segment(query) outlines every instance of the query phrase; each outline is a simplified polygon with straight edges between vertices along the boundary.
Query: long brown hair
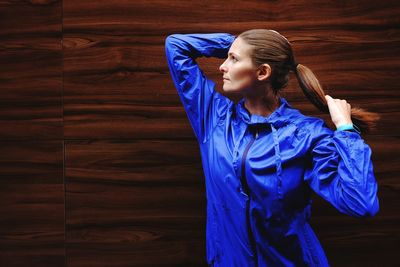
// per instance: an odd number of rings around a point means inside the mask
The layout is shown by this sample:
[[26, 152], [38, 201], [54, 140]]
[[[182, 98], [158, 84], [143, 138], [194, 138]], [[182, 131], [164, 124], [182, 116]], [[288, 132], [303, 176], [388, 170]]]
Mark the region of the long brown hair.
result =
[[[329, 110], [323, 89], [314, 73], [305, 65], [299, 64], [295, 60], [291, 44], [285, 37], [276, 31], [265, 29], [253, 29], [241, 33], [238, 37], [253, 47], [251, 55], [254, 66], [258, 66], [266, 63], [270, 65], [272, 70], [270, 80], [274, 93], [278, 94], [282, 89], [286, 87], [289, 81], [289, 72], [293, 71], [297, 78], [300, 87], [307, 98], [312, 103], [321, 111], [329, 114]], [[354, 124], [359, 127], [362, 132], [367, 132], [375, 128], [376, 122], [380, 116], [376, 113], [370, 112], [358, 107], [351, 107], [351, 118]]]

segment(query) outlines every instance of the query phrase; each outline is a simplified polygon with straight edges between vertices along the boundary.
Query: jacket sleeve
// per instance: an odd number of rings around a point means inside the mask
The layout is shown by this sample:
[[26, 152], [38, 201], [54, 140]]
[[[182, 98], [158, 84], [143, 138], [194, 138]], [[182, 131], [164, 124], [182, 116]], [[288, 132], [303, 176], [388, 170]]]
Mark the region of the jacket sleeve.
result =
[[231, 45], [236, 36], [226, 33], [210, 33], [208, 34], [174, 34], [167, 37], [165, 43], [165, 49], [168, 65], [173, 81], [195, 134], [199, 142], [205, 142], [208, 135], [227, 106], [229, 99], [223, 96], [214, 90], [216, 84], [207, 78], [197, 64], [195, 59], [202, 56], [209, 57], [225, 58]]
[[311, 152], [311, 160], [312, 164], [311, 168], [307, 169], [305, 175], [305, 180], [316, 193], [329, 202], [337, 209], [341, 212], [356, 217], [366, 217], [373, 216], [379, 211], [379, 203], [377, 195], [377, 184], [374, 174], [371, 158], [371, 150], [358, 133], [346, 131], [333, 131], [328, 128], [321, 119], [317, 121], [312, 130], [314, 137]]

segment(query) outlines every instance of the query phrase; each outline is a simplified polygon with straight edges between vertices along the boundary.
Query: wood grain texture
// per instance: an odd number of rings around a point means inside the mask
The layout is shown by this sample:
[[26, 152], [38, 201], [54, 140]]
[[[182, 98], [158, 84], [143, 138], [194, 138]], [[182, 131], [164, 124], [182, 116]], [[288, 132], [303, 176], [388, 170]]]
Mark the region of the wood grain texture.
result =
[[[352, 105], [366, 108], [382, 115], [377, 130], [369, 135], [374, 151], [377, 175], [381, 188], [381, 214], [367, 224], [341, 215], [326, 203], [316, 200], [313, 222], [333, 266], [362, 266], [379, 263], [384, 258], [388, 266], [395, 264], [392, 245], [399, 240], [396, 225], [400, 218], [396, 215], [399, 207], [396, 177], [398, 161], [388, 157], [388, 145], [398, 141], [400, 131], [397, 121], [399, 113], [399, 48], [400, 40], [397, 15], [400, 6], [394, 1], [359, 3], [355, 1], [326, 2], [305, 1], [230, 1], [229, 6], [225, 2], [197, 1], [153, 1], [150, 6], [143, 2], [116, 1], [86, 2], [82, 4], [68, 0], [64, 6], [64, 83], [65, 137], [71, 140], [77, 139], [101, 140], [83, 146], [70, 143], [71, 156], [66, 161], [74, 164], [67, 167], [69, 188], [79, 189], [80, 196], [68, 191], [68, 203], [76, 203], [66, 208], [72, 212], [68, 222], [68, 264], [72, 266], [106, 265], [131, 266], [205, 266], [205, 254], [203, 248], [205, 234], [201, 224], [193, 225], [194, 233], [190, 234], [186, 227], [174, 232], [176, 239], [171, 239], [168, 249], [155, 237], [172, 238], [164, 226], [180, 229], [178, 221], [185, 225], [198, 215], [204, 223], [204, 208], [198, 209], [195, 195], [185, 193], [204, 176], [199, 169], [194, 173], [181, 158], [171, 155], [165, 144], [195, 143], [192, 131], [169, 74], [164, 54], [165, 37], [172, 33], [211, 32], [228, 32], [236, 34], [251, 28], [267, 27], [282, 31], [293, 44], [297, 61], [311, 68], [317, 74], [327, 93], [337, 98], [347, 99]], [[321, 114], [307, 101], [293, 78], [283, 94], [291, 104], [307, 115], [323, 117], [329, 123], [329, 116]], [[197, 61], [208, 77], [216, 82], [216, 91], [222, 87], [221, 75], [217, 69], [223, 60], [200, 57]], [[92, 224], [85, 224], [80, 215], [88, 212], [79, 208], [79, 203], [85, 203], [89, 198], [93, 215], [88, 218]], [[159, 164], [165, 168], [165, 159], [175, 161], [174, 174], [170, 176], [160, 170]], [[181, 188], [180, 176], [196, 177]], [[179, 202], [168, 194], [170, 188], [182, 195]], [[94, 221], [102, 221], [107, 234], [99, 234], [99, 225]], [[90, 192], [95, 188], [104, 194], [106, 201]], [[185, 147], [188, 155], [199, 154], [192, 148]], [[148, 197], [152, 192], [158, 193], [159, 201]], [[146, 156], [155, 154], [161, 159], [151, 164], [156, 159]], [[189, 215], [183, 215], [191, 206], [195, 209]], [[126, 211], [125, 203], [137, 207]], [[118, 151], [112, 140], [120, 140]], [[140, 154], [133, 151], [141, 151], [144, 158], [139, 165]], [[200, 200], [205, 192], [196, 191], [197, 196]], [[149, 216], [155, 216], [160, 224], [155, 224]], [[148, 151], [142, 151], [147, 142], [151, 145]], [[97, 149], [113, 151], [107, 155], [105, 151], [97, 153]], [[152, 245], [145, 242], [146, 238], [153, 238]], [[152, 172], [147, 164], [158, 166]], [[172, 226], [166, 215], [177, 223]], [[147, 221], [148, 228], [137, 222]], [[380, 244], [383, 249], [376, 249], [373, 244]], [[128, 158], [134, 161], [130, 164], [124, 164]], [[188, 247], [194, 244], [195, 248], [192, 253]], [[142, 164], [146, 166], [124, 171]], [[115, 198], [120, 193], [124, 201]], [[84, 239], [86, 232], [91, 243]], [[164, 210], [155, 207], [165, 205]], [[102, 249], [102, 253], [96, 253], [96, 249]], [[132, 139], [138, 140], [134, 147]]]
[[[289, 38], [293, 44], [297, 61], [311, 68], [317, 75], [329, 94], [335, 97], [348, 99], [352, 105], [363, 107], [380, 114], [382, 119], [375, 134], [381, 135], [390, 132], [395, 136], [400, 133], [395, 120], [398, 116], [399, 94], [397, 78], [399, 71], [400, 38], [394, 2], [358, 4], [354, 2], [322, 4], [277, 1], [273, 2], [255, 1], [244, 8], [238, 3], [236, 8], [218, 4], [206, 4], [195, 1], [190, 5], [186, 1], [158, 2], [151, 9], [143, 3], [132, 4], [120, 0], [116, 6], [113, 2], [101, 2], [93, 6], [88, 2], [80, 8], [75, 2], [67, 1], [65, 7], [64, 45], [65, 57], [65, 134], [67, 138], [77, 139], [98, 138], [189, 138], [193, 137], [175, 91], [166, 63], [164, 52], [164, 40], [169, 33], [206, 32], [228, 32], [237, 34], [246, 29], [265, 26], [264, 17], [268, 22], [268, 27], [278, 29]], [[293, 76], [289, 86], [285, 91], [285, 97], [308, 115], [319, 115], [302, 94]], [[200, 58], [198, 61], [209, 78], [217, 82], [217, 91], [222, 87], [221, 75], [217, 69], [223, 60]], [[194, 24], [192, 16], [198, 16], [207, 12], [207, 19]], [[86, 16], [79, 15], [90, 6], [92, 12]], [[103, 10], [101, 21], [96, 21], [95, 15]], [[253, 21], [255, 15], [260, 15], [259, 20]], [[275, 11], [261, 15], [261, 11]], [[179, 127], [185, 124], [184, 131]]]
[[[314, 198], [312, 225], [320, 239], [332, 266], [397, 266], [396, 247], [400, 240], [399, 221], [399, 137], [400, 93], [399, 89], [400, 59], [399, 1], [390, 0], [378, 1], [294, 1], [216, 1], [172, 0], [136, 1], [120, 0], [102, 1], [51, 0], [11, 1], [0, 1], [0, 189], [0, 266], [205, 266], [205, 190], [200, 156], [193, 132], [172, 82], [164, 53], [164, 40], [170, 34], [224, 32], [236, 34], [251, 28], [268, 28], [278, 30], [291, 41], [298, 62], [311, 68], [317, 75], [328, 94], [382, 115], [376, 131], [363, 136], [372, 149], [375, 174], [379, 184], [380, 211], [376, 217], [364, 221], [342, 215], [318, 197]], [[319, 112], [306, 100], [293, 76], [282, 96], [306, 115], [323, 117], [331, 127], [329, 115]], [[221, 91], [222, 81], [218, 68], [223, 59], [199, 58], [197, 62], [208, 77], [216, 82], [216, 90]]]
[[66, 144], [66, 165], [67, 251], [68, 266], [197, 266], [204, 264], [205, 246], [205, 215], [204, 182], [197, 145], [192, 141], [170, 141], [158, 140], [154, 141], [115, 142], [108, 141], [88, 142], [71, 141]]
[[[69, 266], [169, 266], [199, 266], [204, 265], [205, 208], [203, 179], [198, 148], [193, 141], [144, 140], [135, 142], [95, 141], [70, 141], [66, 146], [67, 210], [67, 256]], [[398, 201], [398, 188], [393, 174], [400, 172], [398, 138], [390, 137], [370, 136], [367, 140], [374, 152], [374, 171], [380, 187], [379, 195], [381, 209], [377, 217], [366, 220], [355, 219], [341, 214], [320, 198], [314, 197], [312, 224], [322, 243], [333, 266], [361, 266], [367, 262], [373, 266], [381, 262], [381, 257], [385, 257], [387, 266], [395, 266], [397, 260], [393, 257], [396, 244], [399, 238], [398, 224], [400, 208]], [[387, 148], [388, 143], [392, 144], [393, 150]], [[152, 257], [150, 253], [157, 253], [157, 258]]]
[[62, 2], [52, 0], [32, 1], [0, 1], [0, 174], [0, 266], [65, 266], [65, 238], [63, 162], [62, 87]]
[[62, 111], [62, 55], [61, 42], [62, 38], [61, 1], [0, 1], [0, 63], [0, 120], [0, 140], [42, 139], [44, 140], [51, 139], [63, 140]]
[[63, 173], [63, 153], [61, 141], [0, 141], [0, 262], [0, 266], [63, 266], [65, 262], [64, 235], [64, 196]]

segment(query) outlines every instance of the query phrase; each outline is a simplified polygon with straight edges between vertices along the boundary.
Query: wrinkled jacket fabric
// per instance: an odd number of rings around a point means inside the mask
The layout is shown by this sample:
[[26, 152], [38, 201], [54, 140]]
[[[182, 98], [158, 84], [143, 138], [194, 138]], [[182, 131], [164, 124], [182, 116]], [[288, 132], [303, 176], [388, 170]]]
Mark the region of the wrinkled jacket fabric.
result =
[[377, 186], [371, 161], [371, 150], [358, 133], [347, 131], [332, 131], [324, 123], [322, 119], [306, 116], [302, 114], [281, 97], [279, 107], [267, 117], [249, 113], [244, 106], [244, 99], [235, 103], [215, 90], [215, 83], [204, 75], [194, 59], [201, 56], [224, 58], [236, 36], [226, 33], [214, 33], [210, 34], [174, 34], [167, 37], [165, 42], [166, 56], [173, 81], [199, 143], [206, 184], [207, 210], [206, 241], [207, 261], [210, 266], [242, 267], [249, 266], [329, 266], [320, 243], [309, 224], [311, 203], [310, 194], [314, 191], [341, 212], [353, 216], [360, 217], [371, 216], [377, 213], [379, 206], [377, 195]]

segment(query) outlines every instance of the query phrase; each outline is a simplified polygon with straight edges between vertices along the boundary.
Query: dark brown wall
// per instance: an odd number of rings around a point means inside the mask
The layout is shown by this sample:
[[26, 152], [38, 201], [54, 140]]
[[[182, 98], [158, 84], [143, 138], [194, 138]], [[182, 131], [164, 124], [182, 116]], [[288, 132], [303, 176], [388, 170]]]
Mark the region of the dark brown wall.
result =
[[[328, 94], [378, 113], [383, 116], [376, 132], [363, 136], [373, 151], [374, 170], [378, 181], [381, 210], [374, 219], [360, 220], [342, 215], [316, 197], [312, 223], [325, 249], [332, 266], [396, 266], [399, 239], [399, 182], [396, 175], [400, 172], [399, 81], [400, 56], [399, 1], [218, 1], [111, 1], [43, 0], [39, 1], [0, 1], [0, 266], [205, 266], [205, 190], [198, 146], [169, 74], [164, 55], [164, 38], [172, 33], [209, 32], [228, 32], [236, 34], [251, 28], [273, 28], [287, 36], [293, 44], [297, 61], [311, 68], [318, 75]], [[307, 115], [321, 116], [306, 100], [293, 79], [284, 94], [287, 100]], [[216, 69], [223, 60], [202, 58], [198, 60], [204, 71], [221, 86], [221, 76]]]

